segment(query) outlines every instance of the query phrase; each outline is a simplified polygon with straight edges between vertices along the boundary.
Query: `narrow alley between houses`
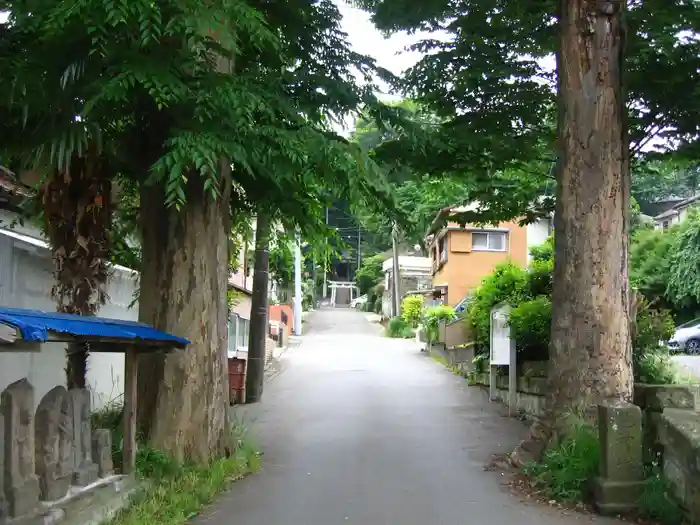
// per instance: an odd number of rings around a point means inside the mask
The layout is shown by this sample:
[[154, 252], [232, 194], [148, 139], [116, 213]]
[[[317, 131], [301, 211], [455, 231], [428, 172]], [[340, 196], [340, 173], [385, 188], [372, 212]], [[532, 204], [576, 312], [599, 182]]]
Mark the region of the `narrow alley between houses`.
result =
[[309, 316], [302, 344], [283, 355], [278, 375], [266, 385], [263, 403], [237, 408], [236, 417], [248, 424], [264, 450], [262, 470], [236, 484], [196, 520], [201, 525], [427, 525], [492, 524], [549, 525], [581, 523], [615, 523], [602, 518], [562, 511], [530, 502], [510, 493], [500, 472], [484, 470], [494, 454], [510, 452], [526, 430], [522, 422], [504, 417], [497, 406], [488, 404], [486, 395], [420, 352], [413, 341], [382, 338], [379, 325], [369, 323], [367, 314], [340, 308], [315, 311]]

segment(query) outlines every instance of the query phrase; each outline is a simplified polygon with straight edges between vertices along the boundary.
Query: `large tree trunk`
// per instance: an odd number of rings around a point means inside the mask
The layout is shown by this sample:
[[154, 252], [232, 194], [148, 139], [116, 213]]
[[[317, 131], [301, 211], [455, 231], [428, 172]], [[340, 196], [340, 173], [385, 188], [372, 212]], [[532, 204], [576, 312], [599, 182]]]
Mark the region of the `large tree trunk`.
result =
[[246, 403], [260, 402], [262, 396], [264, 379], [264, 370], [265, 346], [267, 335], [268, 317], [269, 254], [270, 232], [271, 227], [270, 218], [265, 212], [258, 210], [256, 224], [255, 251], [255, 258], [251, 307], [251, 318], [249, 336], [248, 358], [247, 363], [248, 369], [246, 381]]
[[192, 342], [185, 350], [166, 355], [145, 355], [140, 357], [138, 369], [138, 421], [140, 430], [153, 446], [168, 453], [180, 461], [187, 459], [202, 462], [226, 453], [230, 444], [230, 427], [228, 414], [227, 339], [228, 308], [227, 304], [230, 167], [222, 161], [221, 174], [226, 188], [216, 200], [204, 189], [202, 178], [195, 174], [190, 177], [186, 190], [187, 200], [180, 212], [165, 206], [163, 185], [143, 187], [141, 198], [143, 253], [139, 306], [139, 320], [188, 339]]
[[[55, 281], [51, 291], [59, 312], [88, 316], [94, 315], [107, 298], [105, 291], [108, 279], [107, 261], [110, 254], [109, 232], [111, 225], [111, 181], [103, 158], [95, 153], [94, 148], [89, 148], [84, 156], [73, 155], [68, 170], [59, 170], [53, 173], [40, 188], [39, 194], [42, 206], [45, 231], [51, 246]], [[85, 388], [87, 384], [86, 376], [87, 370], [88, 348], [82, 345], [68, 345], [66, 374], [68, 388]]]
[[513, 461], [520, 463], [540, 456], [544, 444], [565, 427], [566, 415], [586, 413], [593, 405], [606, 400], [630, 400], [633, 383], [629, 313], [628, 266], [629, 162], [622, 81], [624, 30], [623, 14], [625, 2], [592, 0], [562, 0], [558, 65], [560, 114], [558, 131], [559, 149], [557, 172], [558, 194], [555, 212], [555, 260], [552, 327], [549, 369], [548, 413], [544, 421], [534, 426], [529, 438], [516, 449]]

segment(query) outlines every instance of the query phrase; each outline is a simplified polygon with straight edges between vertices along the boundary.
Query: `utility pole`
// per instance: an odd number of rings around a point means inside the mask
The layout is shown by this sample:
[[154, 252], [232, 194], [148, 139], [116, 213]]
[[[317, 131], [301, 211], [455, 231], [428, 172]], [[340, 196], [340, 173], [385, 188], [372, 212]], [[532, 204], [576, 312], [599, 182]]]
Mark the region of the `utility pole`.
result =
[[301, 335], [302, 327], [302, 293], [301, 270], [301, 245], [300, 236], [298, 233], [296, 237], [295, 248], [294, 273], [295, 280], [294, 301], [294, 306], [293, 310], [294, 318], [293, 330], [295, 335]]
[[[328, 293], [327, 284], [327, 276], [328, 270], [327, 265], [327, 261], [328, 260], [324, 259], [323, 270], [324, 271], [323, 278], [323, 301], [327, 298]], [[325, 212], [325, 223], [327, 227], [329, 218], [329, 211], [327, 206]]]
[[359, 224], [358, 225], [358, 231], [357, 252], [357, 271], [359, 271], [361, 264], [361, 228]]
[[400, 273], [398, 247], [398, 228], [396, 222], [394, 222], [392, 228], [392, 256], [393, 254], [392, 287], [391, 293], [392, 301], [392, 312], [395, 317], [400, 315], [400, 299], [399, 295], [400, 291]]
[[312, 279], [313, 283], [312, 290], [312, 309], [316, 309], [317, 305], [317, 275], [316, 256], [314, 251], [312, 259]]

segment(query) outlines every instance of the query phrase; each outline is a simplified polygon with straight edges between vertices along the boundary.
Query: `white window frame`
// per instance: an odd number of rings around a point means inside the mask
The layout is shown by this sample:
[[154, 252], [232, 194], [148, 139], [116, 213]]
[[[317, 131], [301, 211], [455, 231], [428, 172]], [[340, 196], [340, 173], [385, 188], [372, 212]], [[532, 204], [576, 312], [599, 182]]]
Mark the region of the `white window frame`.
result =
[[[508, 232], [496, 231], [481, 230], [477, 231], [472, 231], [472, 251], [483, 252], [497, 252], [501, 253], [508, 252], [508, 247], [509, 239]], [[491, 236], [496, 235], [503, 236], [503, 249], [495, 249], [489, 247], [490, 243]], [[486, 235], [487, 247], [476, 247], [474, 243], [474, 235]]]
[[448, 256], [447, 234], [438, 241], [438, 249], [439, 257], [438, 261], [440, 265], [447, 262]]

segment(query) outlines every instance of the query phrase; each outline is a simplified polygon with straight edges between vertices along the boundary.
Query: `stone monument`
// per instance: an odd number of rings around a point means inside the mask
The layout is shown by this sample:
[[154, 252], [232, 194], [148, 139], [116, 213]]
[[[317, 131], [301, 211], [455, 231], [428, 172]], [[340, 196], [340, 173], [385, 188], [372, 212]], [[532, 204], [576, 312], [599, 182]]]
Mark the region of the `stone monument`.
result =
[[46, 394], [38, 406], [35, 425], [36, 471], [39, 478], [40, 498], [44, 501], [55, 501], [65, 496], [70, 488], [73, 473], [72, 412], [68, 393], [64, 387], [57, 386]]
[[112, 439], [111, 432], [107, 429], [96, 429], [93, 434], [92, 439], [92, 456], [95, 463], [97, 464], [99, 477], [105, 477], [113, 474], [112, 445]]
[[594, 504], [599, 513], [609, 515], [628, 512], [636, 509], [644, 488], [644, 479], [642, 455], [642, 420], [641, 409], [634, 404], [619, 402], [598, 405], [598, 417], [600, 448], [600, 468], [599, 477], [594, 480], [593, 487]]
[[90, 392], [86, 389], [70, 389], [69, 394], [72, 403], [73, 455], [73, 484], [80, 486], [85, 486], [90, 484], [98, 479], [98, 468], [92, 459], [92, 445], [90, 412]]
[[8, 506], [8, 515], [12, 518], [26, 514], [37, 508], [39, 496], [39, 482], [35, 473], [34, 414], [33, 387], [25, 378], [8, 386], [2, 394], [1, 401], [5, 429], [4, 466], [4, 491]]

